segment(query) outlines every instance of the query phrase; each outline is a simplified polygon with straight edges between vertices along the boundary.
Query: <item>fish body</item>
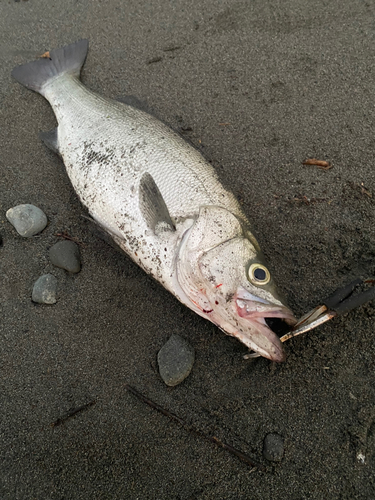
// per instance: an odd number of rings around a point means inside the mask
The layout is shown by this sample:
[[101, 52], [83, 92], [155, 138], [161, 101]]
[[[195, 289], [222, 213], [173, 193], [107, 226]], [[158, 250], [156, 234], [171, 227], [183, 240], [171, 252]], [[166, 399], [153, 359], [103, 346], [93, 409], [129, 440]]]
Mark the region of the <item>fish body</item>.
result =
[[228, 334], [237, 337], [250, 348], [271, 359], [282, 361], [285, 356], [278, 338], [266, 325], [264, 317], [279, 317], [292, 324], [295, 318], [279, 299], [276, 289], [264, 263], [259, 246], [250, 230], [250, 225], [237, 200], [219, 181], [213, 168], [199, 152], [163, 123], [140, 109], [97, 95], [82, 84], [78, 77], [88, 49], [88, 41], [82, 40], [74, 44], [50, 52], [49, 56], [13, 69], [13, 76], [25, 86], [42, 94], [50, 103], [57, 118], [57, 130], [41, 135], [45, 142], [61, 156], [74, 189], [92, 217], [134, 261], [157, 280], [183, 303], [202, 316], [213, 322]]

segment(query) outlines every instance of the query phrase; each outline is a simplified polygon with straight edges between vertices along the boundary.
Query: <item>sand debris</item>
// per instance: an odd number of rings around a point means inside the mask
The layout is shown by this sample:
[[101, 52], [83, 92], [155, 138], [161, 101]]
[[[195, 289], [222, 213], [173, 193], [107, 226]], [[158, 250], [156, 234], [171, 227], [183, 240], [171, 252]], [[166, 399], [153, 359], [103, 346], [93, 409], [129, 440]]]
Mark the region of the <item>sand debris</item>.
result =
[[333, 168], [333, 166], [330, 162], [322, 160], [318, 160], [318, 159], [313, 158], [311, 159], [307, 159], [301, 164], [306, 165], [313, 165], [318, 167], [319, 169], [324, 170], [328, 170], [332, 168]]

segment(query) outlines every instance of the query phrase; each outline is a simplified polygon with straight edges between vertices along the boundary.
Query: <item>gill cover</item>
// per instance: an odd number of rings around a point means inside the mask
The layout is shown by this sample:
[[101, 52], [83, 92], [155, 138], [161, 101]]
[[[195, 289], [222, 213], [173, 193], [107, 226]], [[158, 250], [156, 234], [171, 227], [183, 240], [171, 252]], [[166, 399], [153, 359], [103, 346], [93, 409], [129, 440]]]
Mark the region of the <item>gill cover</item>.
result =
[[[232, 214], [224, 208], [216, 206], [201, 206], [199, 213], [198, 218], [183, 240], [179, 254], [177, 265], [177, 274], [179, 283], [193, 304], [193, 309], [199, 314], [206, 317], [207, 311], [212, 312], [212, 305], [206, 294], [206, 286], [204, 277], [200, 270], [200, 260], [205, 254], [219, 245], [224, 242], [243, 235], [242, 227], [238, 219]], [[215, 321], [210, 317], [211, 321]]]
[[[180, 283], [184, 282], [196, 288], [206, 296], [207, 286], [220, 286], [222, 291], [226, 290], [234, 293], [233, 286], [240, 285], [241, 282], [250, 280], [245, 276], [252, 266], [258, 264], [266, 270], [258, 243], [250, 231], [246, 230], [237, 217], [226, 209], [218, 206], [201, 206], [196, 222], [190, 230], [182, 246], [177, 267]], [[267, 269], [267, 284], [259, 289], [261, 295], [263, 290], [273, 291], [273, 284]]]

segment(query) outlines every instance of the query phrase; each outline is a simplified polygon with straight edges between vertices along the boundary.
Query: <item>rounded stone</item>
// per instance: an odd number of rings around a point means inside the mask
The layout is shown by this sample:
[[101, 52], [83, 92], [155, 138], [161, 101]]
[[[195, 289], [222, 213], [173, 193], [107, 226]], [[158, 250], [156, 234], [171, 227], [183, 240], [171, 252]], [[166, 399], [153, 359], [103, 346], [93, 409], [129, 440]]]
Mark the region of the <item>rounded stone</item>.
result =
[[64, 269], [72, 273], [78, 273], [81, 268], [80, 252], [77, 244], [68, 240], [64, 240], [57, 243], [50, 248], [49, 253], [49, 257], [53, 265], [60, 268]]
[[190, 373], [195, 360], [195, 352], [193, 347], [183, 338], [178, 335], [172, 335], [166, 343], [160, 350], [157, 357], [158, 361], [160, 375], [167, 386], [175, 386], [182, 382]]
[[50, 274], [46, 274], [39, 277], [35, 283], [33, 287], [32, 296], [32, 301], [36, 303], [45, 304], [52, 304], [56, 303], [57, 280], [54, 276]]
[[269, 433], [265, 438], [263, 444], [263, 455], [267, 460], [272, 461], [281, 461], [284, 453], [284, 444], [282, 436], [276, 433]]
[[6, 213], [6, 217], [16, 230], [22, 237], [30, 237], [42, 231], [46, 226], [48, 221], [46, 216], [42, 210], [35, 206], [30, 204], [22, 204], [9, 209]]

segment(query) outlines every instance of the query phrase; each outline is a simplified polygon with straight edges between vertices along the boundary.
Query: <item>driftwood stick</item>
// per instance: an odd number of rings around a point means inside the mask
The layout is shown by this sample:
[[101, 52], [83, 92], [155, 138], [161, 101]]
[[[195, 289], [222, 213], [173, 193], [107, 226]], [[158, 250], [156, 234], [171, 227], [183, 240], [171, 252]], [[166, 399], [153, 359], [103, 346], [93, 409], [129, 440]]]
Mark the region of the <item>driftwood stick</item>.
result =
[[169, 418], [177, 422], [186, 429], [195, 434], [215, 444], [228, 451], [250, 466], [265, 472], [266, 468], [261, 464], [257, 462], [232, 446], [223, 442], [216, 437], [207, 435], [190, 425], [181, 418], [146, 397], [130, 385], [126, 384], [125, 388], [139, 399], [148, 405]]

